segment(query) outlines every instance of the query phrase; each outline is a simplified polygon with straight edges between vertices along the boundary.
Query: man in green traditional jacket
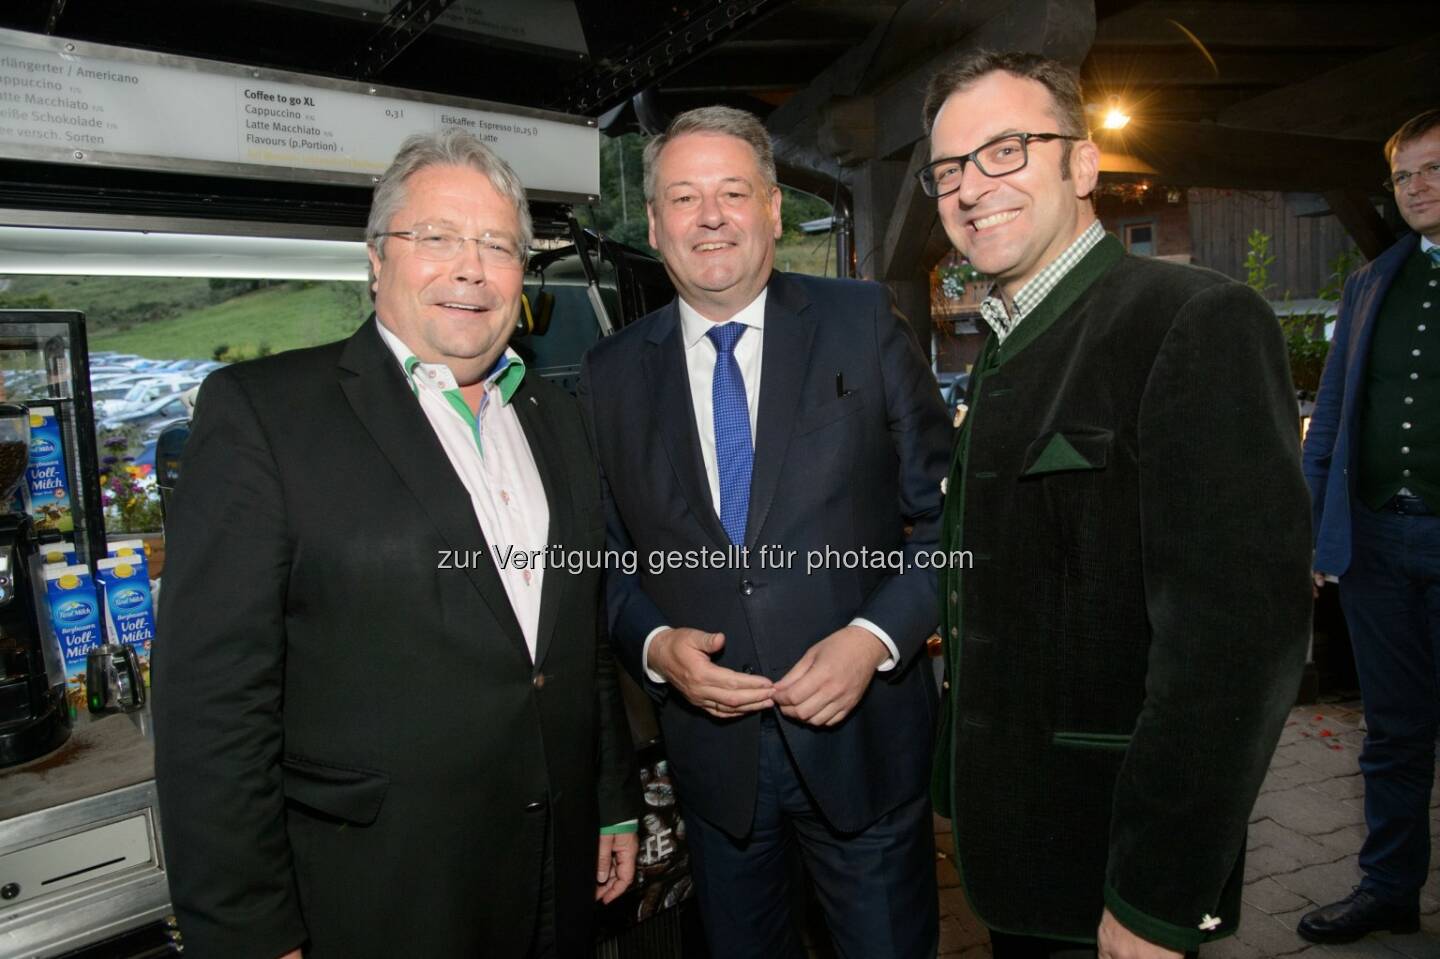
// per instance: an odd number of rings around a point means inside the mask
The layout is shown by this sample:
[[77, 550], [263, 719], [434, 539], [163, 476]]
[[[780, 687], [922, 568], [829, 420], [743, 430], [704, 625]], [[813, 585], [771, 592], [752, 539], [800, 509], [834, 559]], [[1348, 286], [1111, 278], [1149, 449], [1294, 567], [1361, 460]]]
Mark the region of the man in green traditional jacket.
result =
[[975, 367], [947, 486], [943, 549], [968, 553], [971, 564], [942, 573], [941, 594], [948, 690], [934, 778], [936, 808], [951, 813], [960, 876], [975, 911], [990, 928], [997, 958], [1073, 954], [1115, 959], [1177, 957], [1234, 930], [1238, 924], [1247, 820], [1298, 684], [1310, 625], [1308, 497], [1299, 466], [1298, 415], [1281, 331], [1267, 305], [1247, 287], [1212, 272], [1129, 255], [1097, 222], [1091, 199], [1098, 178], [1099, 150], [1087, 137], [1077, 78], [1065, 66], [1032, 54], [978, 54], [959, 60], [933, 78], [924, 108], [933, 161], [918, 174], [957, 250], [995, 283], [981, 310], [992, 332]]

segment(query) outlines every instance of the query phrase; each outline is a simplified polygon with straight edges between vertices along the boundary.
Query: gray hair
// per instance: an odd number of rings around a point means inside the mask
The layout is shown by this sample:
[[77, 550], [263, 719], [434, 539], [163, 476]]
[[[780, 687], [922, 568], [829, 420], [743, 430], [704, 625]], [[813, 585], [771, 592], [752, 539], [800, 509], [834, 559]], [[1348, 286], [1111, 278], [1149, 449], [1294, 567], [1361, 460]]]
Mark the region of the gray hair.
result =
[[735, 108], [717, 105], [693, 109], [676, 116], [664, 133], [653, 138], [646, 144], [643, 155], [645, 200], [652, 204], [656, 194], [655, 178], [659, 155], [670, 142], [684, 134], [705, 133], [733, 136], [746, 142], [752, 149], [768, 192], [777, 186], [777, 175], [769, 132], [754, 114]]
[[[469, 167], [485, 175], [499, 195], [515, 205], [520, 234], [517, 238], [522, 252], [529, 249], [533, 236], [533, 225], [523, 185], [510, 165], [471, 133], [456, 127], [436, 133], [412, 135], [404, 141], [391, 164], [376, 184], [366, 229], [366, 241], [374, 250], [377, 258], [384, 260], [383, 238], [378, 235], [388, 230], [391, 219], [406, 202], [405, 183], [412, 176], [430, 167], [441, 166]], [[373, 292], [374, 276], [371, 268], [369, 282]]]

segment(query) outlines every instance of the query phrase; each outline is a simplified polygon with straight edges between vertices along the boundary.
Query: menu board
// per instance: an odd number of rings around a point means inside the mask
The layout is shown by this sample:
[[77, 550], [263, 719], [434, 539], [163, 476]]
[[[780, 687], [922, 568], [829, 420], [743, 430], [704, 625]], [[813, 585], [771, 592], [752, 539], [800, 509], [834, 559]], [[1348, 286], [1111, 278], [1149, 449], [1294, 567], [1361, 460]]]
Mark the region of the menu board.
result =
[[456, 127], [470, 131], [511, 164], [528, 190], [581, 198], [599, 193], [599, 132], [583, 118], [533, 111], [506, 112], [501, 108], [350, 83], [242, 67], [55, 40], [0, 29], [0, 156], [141, 168], [163, 168], [258, 177], [274, 176], [264, 168], [284, 168], [288, 179], [367, 183], [386, 168], [405, 136]]

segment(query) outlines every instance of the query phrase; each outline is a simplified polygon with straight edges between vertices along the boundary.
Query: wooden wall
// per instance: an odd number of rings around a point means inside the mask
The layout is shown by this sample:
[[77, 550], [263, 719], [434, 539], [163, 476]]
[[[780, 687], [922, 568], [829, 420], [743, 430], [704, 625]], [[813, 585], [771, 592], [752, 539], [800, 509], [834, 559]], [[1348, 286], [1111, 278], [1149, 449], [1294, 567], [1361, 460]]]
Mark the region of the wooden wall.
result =
[[1248, 250], [1247, 239], [1254, 228], [1269, 234], [1275, 261], [1270, 265], [1270, 300], [1313, 298], [1328, 279], [1332, 262], [1339, 253], [1355, 246], [1334, 215], [1298, 216], [1304, 200], [1288, 201], [1284, 193], [1191, 188], [1187, 194], [1193, 262], [1245, 281], [1246, 273], [1244, 263]]

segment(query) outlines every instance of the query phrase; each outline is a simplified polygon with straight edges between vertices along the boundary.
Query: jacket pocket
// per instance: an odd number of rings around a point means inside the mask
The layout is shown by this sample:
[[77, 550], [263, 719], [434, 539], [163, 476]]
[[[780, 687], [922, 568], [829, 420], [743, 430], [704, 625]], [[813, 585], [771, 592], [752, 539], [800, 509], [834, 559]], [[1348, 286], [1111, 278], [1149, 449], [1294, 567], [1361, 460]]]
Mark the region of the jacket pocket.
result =
[[853, 414], [861, 408], [862, 391], [854, 390], [845, 396], [812, 408], [801, 410], [797, 415], [793, 435], [798, 436], [815, 431]]
[[325, 764], [296, 757], [287, 757], [282, 760], [283, 792], [287, 800], [334, 818], [357, 825], [370, 825], [376, 820], [390, 783], [388, 777], [376, 772]]
[[1124, 750], [1128, 748], [1132, 738], [1131, 734], [1088, 733], [1078, 732], [1058, 731], [1053, 734], [1052, 741], [1054, 745], [1074, 748]]
[[1050, 432], [1039, 437], [1028, 446], [1023, 462], [1022, 477], [1077, 470], [1100, 470], [1106, 467], [1113, 438], [1113, 430], [1078, 428], [1073, 430]]

